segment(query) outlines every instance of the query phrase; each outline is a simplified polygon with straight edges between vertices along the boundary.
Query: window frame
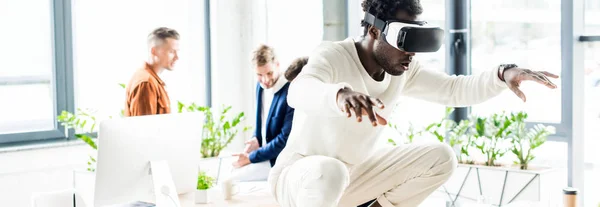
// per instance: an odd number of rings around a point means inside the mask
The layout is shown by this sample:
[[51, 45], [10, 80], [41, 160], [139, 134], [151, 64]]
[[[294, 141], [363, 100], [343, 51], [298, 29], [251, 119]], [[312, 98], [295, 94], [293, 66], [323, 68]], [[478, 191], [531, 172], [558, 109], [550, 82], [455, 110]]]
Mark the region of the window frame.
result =
[[[41, 76], [29, 76], [12, 78], [1, 78], [0, 83], [8, 85], [23, 85], [39, 83], [51, 83], [54, 100], [53, 99], [54, 128], [50, 130], [33, 131], [13, 133], [0, 134], [0, 144], [35, 141], [53, 139], [63, 139], [68, 140], [70, 136], [66, 136], [64, 127], [59, 124], [56, 120], [58, 114], [63, 111], [74, 112], [73, 74], [73, 66], [72, 61], [73, 57], [72, 48], [71, 7], [71, 0], [52, 0], [52, 6], [52, 16], [51, 22], [52, 30], [52, 46], [53, 56], [52, 75], [50, 78]], [[72, 135], [73, 131], [68, 133]]]
[[[560, 123], [543, 122], [528, 122], [526, 127], [532, 127], [537, 124], [541, 124], [556, 127], [556, 134], [548, 137], [548, 141], [565, 142], [568, 144], [568, 185], [577, 188], [583, 192], [584, 190], [584, 142], [583, 114], [584, 102], [584, 87], [583, 82], [584, 74], [584, 53], [583, 42], [590, 41], [600, 41], [600, 36], [588, 36], [584, 35], [584, 17], [585, 11], [584, 0], [561, 0], [561, 75], [561, 119]], [[470, 14], [472, 10], [469, 0], [446, 0], [447, 9], [446, 14], [447, 20], [446, 25], [451, 25], [453, 19], [466, 19], [468, 22], [468, 29], [469, 36], [472, 30]], [[467, 70], [449, 68], [448, 73], [460, 75], [467, 75], [471, 74], [471, 64], [470, 59], [471, 53], [470, 42], [467, 54], [465, 54], [467, 61]], [[455, 114], [455, 120], [460, 120], [469, 116], [471, 107], [461, 110], [457, 110], [459, 114]], [[454, 64], [459, 58], [453, 58], [446, 56], [447, 65]], [[452, 7], [452, 5], [463, 4], [467, 9], [460, 13], [456, 8], [462, 9], [458, 6]], [[446, 44], [446, 49], [451, 50], [452, 44]], [[583, 195], [579, 197], [583, 202]], [[472, 41], [468, 38], [467, 42]]]
[[[62, 111], [67, 111], [74, 114], [76, 110], [75, 103], [74, 80], [73, 41], [72, 0], [48, 0], [52, 2], [51, 7], [52, 17], [51, 21], [52, 33], [52, 44], [53, 58], [52, 73], [51, 77], [43, 76], [0, 77], [0, 85], [21, 85], [45, 83], [50, 83], [52, 88], [53, 96], [53, 109], [54, 128], [50, 130], [43, 130], [13, 133], [0, 134], [0, 147], [5, 146], [10, 146], [14, 144], [21, 144], [26, 145], [44, 141], [54, 140], [61, 141], [71, 141], [76, 139], [74, 135], [74, 130], [65, 131], [65, 128], [58, 123], [57, 118]], [[208, 107], [212, 105], [212, 76], [210, 24], [210, 4], [211, 0], [204, 0], [202, 9], [204, 13], [204, 25], [203, 27], [205, 35], [204, 45], [205, 63], [205, 75], [204, 80], [206, 83], [205, 91], [206, 95], [205, 103]]]

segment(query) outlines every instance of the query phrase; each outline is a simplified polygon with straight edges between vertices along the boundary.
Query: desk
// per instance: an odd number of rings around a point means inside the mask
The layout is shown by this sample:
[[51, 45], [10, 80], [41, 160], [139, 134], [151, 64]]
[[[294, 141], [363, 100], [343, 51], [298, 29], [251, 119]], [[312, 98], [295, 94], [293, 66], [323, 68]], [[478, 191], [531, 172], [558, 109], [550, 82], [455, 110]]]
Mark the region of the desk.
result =
[[[258, 182], [246, 182], [238, 183], [240, 190], [239, 194], [232, 196], [232, 200], [224, 200], [219, 185], [216, 185], [210, 194], [210, 198], [211, 202], [207, 204], [195, 204], [194, 193], [188, 193], [179, 196], [182, 207], [219, 207], [223, 206], [240, 207], [279, 207], [279, 206], [270, 192], [268, 184], [266, 181], [260, 181]], [[74, 171], [74, 183], [76, 206], [79, 207], [92, 207], [94, 196], [95, 174], [85, 171]]]
[[185, 194], [179, 196], [182, 207], [240, 207], [279, 207], [272, 195], [267, 191], [260, 191], [247, 194], [242, 194], [233, 196], [231, 200], [224, 200], [220, 192], [213, 193], [211, 199], [212, 202], [207, 204], [195, 204], [195, 201], [193, 193]]

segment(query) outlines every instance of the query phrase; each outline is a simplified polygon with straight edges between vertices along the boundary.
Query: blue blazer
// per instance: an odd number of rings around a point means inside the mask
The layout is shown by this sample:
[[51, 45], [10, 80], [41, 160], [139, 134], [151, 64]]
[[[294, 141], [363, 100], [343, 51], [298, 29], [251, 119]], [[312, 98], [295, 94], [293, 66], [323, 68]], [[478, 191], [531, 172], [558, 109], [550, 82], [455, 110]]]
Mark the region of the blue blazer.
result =
[[[287, 103], [287, 96], [290, 83], [286, 83], [279, 91], [275, 93], [273, 99], [266, 122], [267, 127], [265, 135], [262, 135], [261, 129], [262, 119], [262, 115], [261, 111], [262, 105], [262, 96], [263, 90], [259, 83], [257, 86], [257, 94], [256, 121], [254, 135], [258, 140], [260, 148], [250, 153], [249, 156], [251, 163], [257, 163], [269, 160], [272, 167], [275, 165], [276, 159], [285, 146], [292, 127], [292, 123], [294, 111]], [[262, 137], [265, 136], [267, 143], [262, 143]]]

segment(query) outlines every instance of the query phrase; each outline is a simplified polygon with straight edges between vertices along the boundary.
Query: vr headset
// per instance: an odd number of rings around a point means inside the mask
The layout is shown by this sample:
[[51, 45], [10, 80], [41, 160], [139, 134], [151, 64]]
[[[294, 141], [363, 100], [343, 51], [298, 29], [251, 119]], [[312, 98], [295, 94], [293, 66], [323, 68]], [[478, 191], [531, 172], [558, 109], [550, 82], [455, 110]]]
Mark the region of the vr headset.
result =
[[441, 28], [433, 26], [426, 26], [427, 22], [423, 21], [410, 21], [402, 20], [384, 21], [367, 12], [366, 11], [364, 21], [383, 32], [381, 34], [387, 42], [387, 43], [400, 50], [408, 52], [436, 52], [441, 46], [444, 40], [444, 32]]

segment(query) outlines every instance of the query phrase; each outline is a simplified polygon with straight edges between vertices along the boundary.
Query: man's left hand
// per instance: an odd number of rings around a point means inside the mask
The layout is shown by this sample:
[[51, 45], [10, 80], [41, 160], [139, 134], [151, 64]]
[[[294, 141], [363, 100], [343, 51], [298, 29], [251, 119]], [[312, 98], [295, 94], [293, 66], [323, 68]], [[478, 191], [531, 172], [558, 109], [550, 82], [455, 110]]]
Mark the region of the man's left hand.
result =
[[238, 160], [233, 163], [233, 165], [235, 168], [239, 168], [249, 164], [251, 163], [248, 156], [249, 156], [248, 153], [239, 153], [231, 155], [234, 156], [238, 156]]
[[510, 68], [512, 69], [507, 69], [503, 72], [503, 76], [506, 83], [511, 90], [520, 98], [525, 102], [526, 98], [525, 94], [519, 89], [520, 84], [525, 80], [534, 81], [538, 83], [546, 86], [549, 88], [554, 89], [558, 87], [547, 78], [549, 77], [554, 78], [558, 78], [559, 76], [546, 71], [533, 71], [528, 69], [518, 68]]
[[249, 140], [245, 142], [246, 146], [244, 152], [246, 153], [250, 153], [258, 149], [259, 149], [260, 145], [259, 146], [258, 139], [255, 137], [254, 137]]

